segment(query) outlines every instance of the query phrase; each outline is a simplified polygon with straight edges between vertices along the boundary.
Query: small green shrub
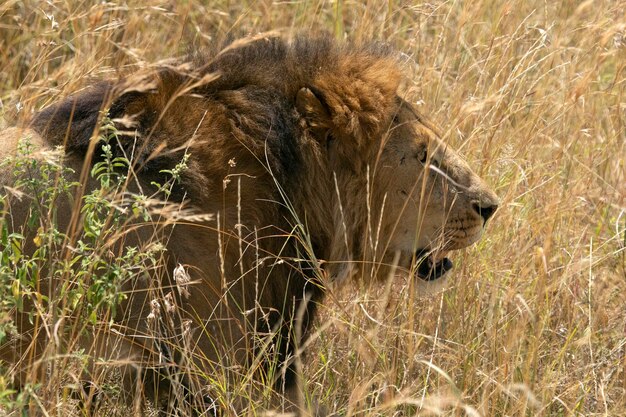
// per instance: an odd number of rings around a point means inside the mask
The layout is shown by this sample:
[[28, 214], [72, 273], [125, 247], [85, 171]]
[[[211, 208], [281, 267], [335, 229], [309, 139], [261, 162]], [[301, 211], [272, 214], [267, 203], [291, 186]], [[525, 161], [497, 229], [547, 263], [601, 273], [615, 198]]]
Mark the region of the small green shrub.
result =
[[[13, 319], [16, 312], [25, 313], [31, 323], [44, 322], [53, 325], [62, 317], [63, 334], [76, 338], [88, 331], [90, 325], [110, 323], [116, 315], [118, 306], [128, 296], [121, 287], [157, 269], [164, 246], [156, 238], [149, 242], [141, 242], [142, 247], [126, 244], [126, 231], [139, 222], [151, 219], [146, 196], [129, 192], [128, 184], [131, 179], [131, 164], [127, 156], [114, 156], [114, 145], [120, 139], [112, 121], [105, 117], [98, 137], [100, 154], [89, 173], [97, 185], [91, 190], [82, 188], [75, 171], [64, 166], [64, 153], [58, 149], [39, 158], [28, 137], [23, 139], [15, 156], [2, 163], [4, 169], [11, 169], [15, 179], [11, 192], [21, 199], [29, 199], [27, 215], [24, 224], [16, 225], [8, 206], [8, 196], [0, 196], [0, 344], [17, 335]], [[0, 409], [23, 409], [30, 395], [35, 395], [40, 387], [28, 386], [17, 395], [5, 378], [0, 380]], [[152, 183], [156, 189], [155, 196], [166, 199], [186, 166], [187, 154], [174, 169], [161, 172], [170, 178], [162, 184]], [[58, 222], [58, 211], [69, 205], [80, 220], [63, 227]], [[83, 358], [77, 362], [85, 366], [89, 362]], [[53, 281], [52, 291], [47, 287]], [[68, 342], [63, 346], [73, 346]]]

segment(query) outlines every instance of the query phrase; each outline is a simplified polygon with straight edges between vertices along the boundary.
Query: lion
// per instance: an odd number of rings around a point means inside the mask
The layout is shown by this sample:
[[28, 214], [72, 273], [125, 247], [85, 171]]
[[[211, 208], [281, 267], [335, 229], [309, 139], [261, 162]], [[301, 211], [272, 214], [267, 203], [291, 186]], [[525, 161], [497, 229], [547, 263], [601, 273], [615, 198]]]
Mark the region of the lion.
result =
[[[80, 196], [98, 185], [86, 173], [100, 158], [96, 139], [105, 114], [120, 132], [111, 152], [129, 158], [128, 193], [149, 193], [183, 157], [188, 162], [166, 200], [203, 215], [194, 219], [172, 220], [161, 212], [128, 225], [118, 245], [146, 245], [158, 235], [165, 245], [161, 267], [120, 287], [126, 295], [104, 333], [102, 328], [88, 332], [77, 345], [67, 346], [57, 340], [57, 349], [82, 348], [100, 363], [120, 366], [130, 403], [139, 405], [145, 397], [171, 411], [186, 401], [186, 396], [201, 397], [199, 408], [211, 401], [227, 409], [229, 401], [207, 387], [217, 373], [227, 374], [225, 385], [242, 373], [272, 384], [290, 398], [300, 398], [294, 358], [329, 287], [348, 278], [375, 281], [397, 273], [433, 282], [454, 268], [446, 253], [474, 244], [498, 206], [498, 197], [443, 140], [439, 129], [402, 96], [402, 66], [396, 51], [378, 44], [343, 44], [326, 35], [285, 35], [272, 33], [241, 39], [212, 54], [199, 55], [181, 65], [168, 64], [120, 81], [105, 81], [39, 111], [26, 126], [7, 129], [1, 135], [3, 158], [15, 154], [19, 138], [28, 136], [39, 154], [60, 145], [64, 151], [63, 164], [75, 172], [71, 178], [82, 183], [82, 194], [58, 201], [58, 230], [74, 230], [81, 221]], [[19, 385], [35, 377], [52, 359], [45, 359], [46, 343], [55, 338], [52, 322], [37, 329], [16, 312], [20, 336], [0, 347], [1, 356], [9, 363]], [[28, 217], [28, 198], [17, 199], [15, 190], [5, 193], [12, 228], [20, 229]], [[13, 176], [5, 168], [0, 177], [7, 190], [12, 186]], [[164, 322], [164, 310], [174, 311], [165, 325], [153, 326], [155, 318]], [[48, 284], [53, 297], [60, 282]], [[269, 356], [279, 365], [272, 375]]]

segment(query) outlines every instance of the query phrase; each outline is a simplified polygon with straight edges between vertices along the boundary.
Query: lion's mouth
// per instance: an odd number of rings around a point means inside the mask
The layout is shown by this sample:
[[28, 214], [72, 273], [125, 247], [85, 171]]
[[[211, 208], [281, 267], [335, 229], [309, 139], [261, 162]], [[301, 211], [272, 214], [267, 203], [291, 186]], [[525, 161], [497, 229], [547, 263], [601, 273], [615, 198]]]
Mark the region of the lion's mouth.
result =
[[445, 256], [445, 252], [436, 253], [428, 249], [419, 249], [414, 256], [414, 261], [417, 266], [416, 272], [418, 277], [427, 281], [433, 281], [438, 279], [445, 275], [450, 270], [453, 268], [453, 264], [451, 260]]

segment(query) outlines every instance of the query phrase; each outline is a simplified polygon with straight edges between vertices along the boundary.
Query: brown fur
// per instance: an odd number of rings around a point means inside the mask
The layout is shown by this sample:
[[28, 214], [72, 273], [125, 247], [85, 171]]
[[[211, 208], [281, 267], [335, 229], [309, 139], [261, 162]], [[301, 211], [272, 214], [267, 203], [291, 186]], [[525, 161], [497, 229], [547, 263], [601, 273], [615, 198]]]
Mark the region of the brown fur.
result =
[[[457, 155], [441, 142], [433, 126], [397, 94], [401, 75], [393, 52], [381, 46], [342, 46], [326, 36], [288, 38], [269, 34], [238, 41], [213, 56], [199, 58], [189, 67], [169, 67], [117, 83], [103, 83], [38, 113], [28, 128], [41, 148], [63, 144], [68, 155], [66, 163], [80, 173], [85, 157], [98, 156], [93, 139], [104, 107], [112, 118], [133, 120], [132, 128], [118, 121], [119, 129], [128, 131], [115, 150], [132, 156], [140, 187], [145, 191], [188, 151], [190, 155], [189, 167], [172, 197], [201, 212], [216, 215], [215, 220], [195, 223], [181, 222], [160, 229], [167, 237], [166, 271], [153, 277], [156, 283], [135, 282], [120, 312], [121, 336], [108, 336], [123, 347], [114, 350], [91, 342], [85, 344], [101, 357], [158, 367], [158, 355], [150, 339], [135, 336], [152, 334], [146, 320], [150, 298], [167, 295], [171, 272], [177, 264], [184, 265], [193, 279], [190, 298], [176, 293], [177, 318], [170, 331], [179, 333], [191, 323], [194, 343], [185, 351], [174, 345], [168, 347], [172, 361], [190, 361], [209, 374], [236, 364], [250, 366], [252, 352], [260, 345], [252, 335], [277, 331], [274, 340], [279, 361], [289, 360], [297, 335], [304, 334], [327, 283], [349, 272], [364, 279], [383, 275], [396, 256], [400, 270], [410, 272], [416, 249], [451, 250], [469, 245], [479, 237], [484, 222], [477, 211], [496, 208], [497, 198]], [[125, 243], [150, 241], [154, 231], [147, 226], [130, 233]], [[12, 153], [19, 131], [11, 130], [2, 133], [4, 152]], [[24, 204], [12, 200], [12, 215], [17, 225], [25, 216]], [[3, 350], [24, 354], [29, 348], [30, 339]], [[79, 214], [59, 219], [61, 227], [70, 228]], [[288, 366], [285, 385], [293, 385], [293, 374]], [[352, 261], [366, 261], [361, 268], [350, 268]], [[3, 183], [11, 182], [5, 171]]]

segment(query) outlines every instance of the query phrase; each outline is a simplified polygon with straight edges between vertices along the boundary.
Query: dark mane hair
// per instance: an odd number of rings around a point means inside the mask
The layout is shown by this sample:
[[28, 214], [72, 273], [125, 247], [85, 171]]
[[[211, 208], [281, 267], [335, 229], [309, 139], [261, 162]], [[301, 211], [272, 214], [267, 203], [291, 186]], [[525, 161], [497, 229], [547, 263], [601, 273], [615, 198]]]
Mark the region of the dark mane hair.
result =
[[[65, 145], [68, 150], [87, 150], [88, 144], [102, 116], [101, 110], [107, 110], [111, 119], [120, 118], [133, 110], [142, 109], [135, 116], [141, 131], [149, 131], [158, 120], [160, 115], [142, 108], [147, 94], [159, 93], [165, 96], [164, 103], [176, 95], [192, 94], [219, 100], [220, 93], [249, 88], [271, 92], [272, 100], [278, 97], [292, 106], [297, 92], [302, 87], [315, 87], [315, 79], [321, 74], [335, 74], [367, 67], [383, 60], [391, 67], [395, 66], [396, 56], [392, 49], [381, 43], [359, 45], [338, 43], [328, 34], [319, 34], [313, 37], [308, 34], [299, 34], [292, 37], [285, 37], [275, 33], [267, 33], [232, 42], [216, 52], [196, 54], [178, 65], [172, 65], [121, 81], [104, 81], [45, 109], [37, 113], [32, 120], [31, 127], [52, 143]], [[356, 68], [341, 68], [347, 60], [352, 62]], [[250, 99], [265, 99], [257, 94]], [[388, 74], [394, 79], [398, 74]], [[152, 79], [146, 85], [146, 78]]]
[[[84, 155], [91, 151], [95, 160], [100, 152], [94, 152], [93, 139], [105, 114], [114, 121], [121, 134], [113, 152], [133, 155], [135, 168], [145, 175], [158, 177], [160, 172], [174, 167], [189, 146], [208, 146], [211, 138], [207, 136], [194, 143], [193, 131], [179, 129], [182, 119], [188, 127], [211, 123], [219, 130], [219, 136], [232, 135], [258, 159], [267, 159], [275, 175], [282, 184], [297, 181], [302, 136], [295, 104], [297, 92], [303, 87], [310, 88], [325, 106], [340, 107], [336, 122], [367, 133], [378, 129], [392, 101], [397, 84], [398, 74], [396, 59], [391, 49], [381, 44], [352, 45], [336, 42], [329, 34], [310, 35], [302, 33], [289, 38], [273, 32], [234, 41], [216, 52], [199, 54], [180, 64], [164, 66], [117, 82], [104, 81], [43, 110], [34, 116], [30, 126], [51, 144], [64, 146], [67, 151]], [[204, 186], [205, 181], [192, 168], [183, 179], [182, 189]], [[367, 79], [369, 69], [374, 69], [375, 80]]]

